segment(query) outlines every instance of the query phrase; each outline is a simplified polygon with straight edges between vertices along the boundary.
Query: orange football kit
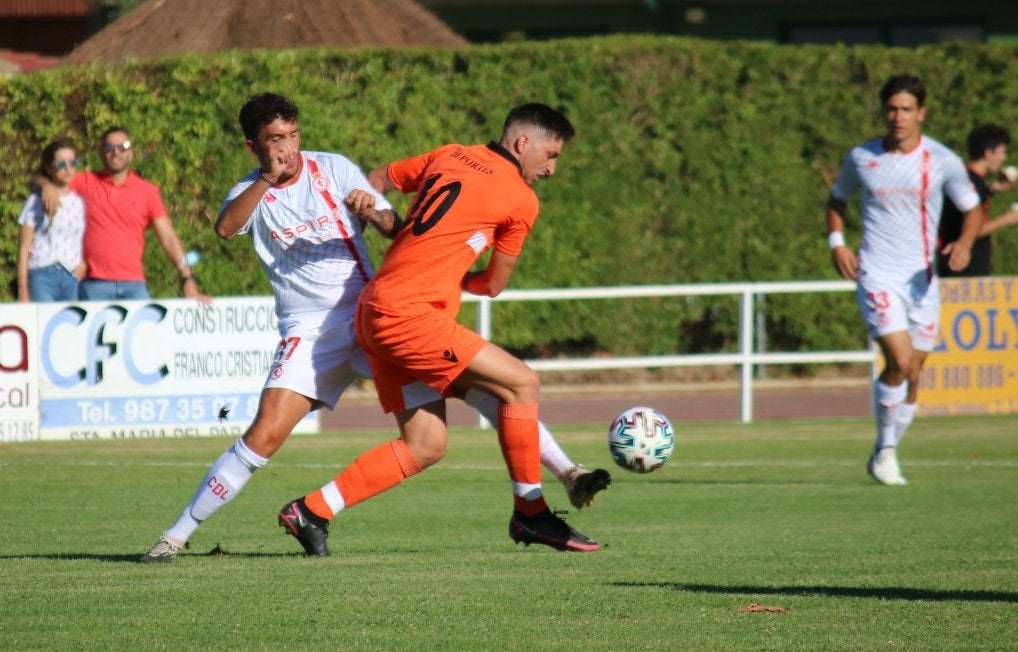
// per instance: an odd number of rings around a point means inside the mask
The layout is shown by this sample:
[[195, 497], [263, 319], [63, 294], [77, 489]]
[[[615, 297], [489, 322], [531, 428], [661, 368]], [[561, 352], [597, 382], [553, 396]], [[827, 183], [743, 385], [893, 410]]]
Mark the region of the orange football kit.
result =
[[508, 255], [518, 256], [538, 214], [538, 197], [522, 178], [517, 161], [499, 145], [476, 146], [447, 145], [427, 153], [390, 164], [387, 169], [390, 180], [403, 192], [417, 192], [404, 226], [387, 253], [382, 265], [361, 296], [357, 323], [358, 337], [370, 361], [381, 405], [387, 413], [411, 408], [404, 390], [419, 381], [448, 397], [450, 385], [466, 368], [485, 342], [477, 333], [457, 323], [462, 279], [482, 253], [493, 245]]
[[[515, 157], [495, 143], [484, 146], [447, 145], [427, 153], [389, 164], [387, 174], [396, 187], [405, 192], [416, 192], [404, 226], [387, 253], [379, 270], [360, 296], [356, 326], [358, 338], [369, 361], [381, 405], [386, 412], [402, 411], [441, 399], [485, 344], [483, 337], [455, 322], [460, 305], [462, 279], [477, 259], [492, 245], [509, 255], [518, 255], [538, 215], [538, 197], [524, 180]], [[421, 470], [402, 438], [366, 450], [327, 487], [305, 496], [306, 506], [317, 515], [329, 519], [338, 505], [349, 507], [398, 484]], [[500, 404], [498, 416], [499, 442], [513, 482], [541, 486], [537, 404]], [[530, 498], [514, 495], [514, 507], [527, 515], [548, 510], [543, 497]]]

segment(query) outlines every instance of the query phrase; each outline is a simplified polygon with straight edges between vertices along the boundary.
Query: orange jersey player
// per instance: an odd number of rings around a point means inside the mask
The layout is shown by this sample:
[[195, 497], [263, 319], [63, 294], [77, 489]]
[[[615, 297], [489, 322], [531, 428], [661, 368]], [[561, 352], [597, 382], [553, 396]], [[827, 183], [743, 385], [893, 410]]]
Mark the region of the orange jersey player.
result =
[[[383, 189], [417, 193], [407, 216], [406, 226], [387, 253], [384, 264], [363, 296], [362, 303], [381, 313], [392, 315], [429, 314], [455, 318], [460, 304], [461, 281], [481, 254], [493, 245], [499, 256], [516, 258], [537, 218], [539, 207], [537, 196], [522, 176], [520, 163], [500, 144], [470, 146], [447, 145], [427, 153], [389, 164], [381, 184]], [[376, 183], [379, 175], [375, 174], [371, 180]]]
[[[362, 453], [348, 468], [321, 488], [289, 504], [293, 535], [308, 549], [325, 536], [325, 525], [341, 510], [388, 489], [443, 458], [447, 443], [445, 398], [470, 390], [483, 391], [499, 399], [497, 426], [499, 441], [510, 475], [514, 505], [508, 532], [515, 542], [544, 544], [559, 550], [592, 551], [600, 547], [549, 510], [542, 492], [538, 428], [539, 377], [525, 363], [455, 321], [462, 291], [495, 297], [506, 287], [525, 240], [537, 218], [540, 204], [531, 186], [538, 178], [553, 175], [564, 144], [574, 136], [574, 128], [563, 114], [543, 104], [526, 104], [509, 111], [499, 142], [483, 146], [450, 145], [376, 169], [367, 176], [373, 187], [383, 193], [394, 189], [416, 193], [404, 226], [359, 300], [356, 333], [369, 361], [382, 408], [395, 414], [401, 437]], [[468, 271], [487, 249], [494, 248], [483, 271]], [[371, 220], [374, 208], [364, 205], [361, 217]]]
[[[539, 204], [535, 193], [523, 177], [521, 165], [508, 149], [494, 143], [484, 146], [447, 145], [425, 154], [389, 164], [381, 184], [382, 189], [416, 193], [404, 227], [388, 252], [378, 273], [363, 293], [360, 304], [362, 346], [375, 357], [392, 362], [377, 368], [395, 379], [378, 385], [383, 409], [396, 412], [406, 408], [402, 401], [402, 388], [417, 379], [447, 397], [451, 383], [467, 369], [486, 341], [473, 331], [456, 323], [462, 289], [493, 296], [503, 289], [528, 234], [537, 219]], [[467, 273], [481, 254], [491, 247], [495, 247], [487, 271], [500, 277], [493, 288], [485, 276]], [[393, 336], [393, 342], [385, 342], [387, 333]], [[555, 151], [549, 159], [553, 171]], [[387, 324], [396, 328], [386, 332]], [[377, 184], [377, 173], [371, 180]]]

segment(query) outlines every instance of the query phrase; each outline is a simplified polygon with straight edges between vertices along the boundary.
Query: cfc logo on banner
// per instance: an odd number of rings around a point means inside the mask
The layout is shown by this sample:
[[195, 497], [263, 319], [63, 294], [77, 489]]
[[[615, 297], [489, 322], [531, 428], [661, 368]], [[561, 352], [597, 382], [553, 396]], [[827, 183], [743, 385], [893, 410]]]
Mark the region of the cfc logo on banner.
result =
[[41, 345], [41, 363], [45, 374], [55, 386], [67, 388], [80, 384], [95, 385], [101, 382], [109, 365], [120, 364], [131, 381], [143, 385], [152, 385], [169, 374], [166, 364], [151, 361], [151, 356], [159, 350], [158, 343], [145, 335], [151, 332], [151, 326], [160, 324], [166, 316], [167, 309], [157, 304], [148, 304], [131, 311], [114, 303], [89, 313], [87, 304], [67, 306], [52, 316], [44, 326]]

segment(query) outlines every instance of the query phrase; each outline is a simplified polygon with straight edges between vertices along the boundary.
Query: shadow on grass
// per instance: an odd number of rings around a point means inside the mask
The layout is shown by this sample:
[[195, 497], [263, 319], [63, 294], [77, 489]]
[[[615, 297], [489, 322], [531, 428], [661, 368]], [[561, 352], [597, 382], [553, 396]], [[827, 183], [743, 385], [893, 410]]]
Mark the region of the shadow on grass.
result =
[[612, 582], [612, 586], [626, 588], [655, 588], [686, 592], [734, 595], [764, 595], [875, 598], [888, 600], [927, 601], [959, 601], [1013, 603], [1018, 602], [1018, 593], [1002, 591], [949, 590], [887, 587], [864, 588], [860, 587], [807, 586], [729, 586], [659, 582]]
[[689, 486], [769, 486], [773, 487], [804, 486], [832, 486], [832, 482], [828, 481], [794, 480], [757, 480], [741, 478], [737, 479], [673, 479], [651, 480], [647, 484], [665, 484]]
[[[128, 554], [74, 553], [25, 554], [21, 555], [14, 554], [0, 555], [0, 560], [27, 560], [32, 559], [60, 561], [64, 560], [73, 561], [101, 561], [119, 563], [138, 563], [143, 552]], [[275, 553], [257, 552], [213, 552], [204, 553], [183, 552], [178, 555], [178, 560], [196, 559], [205, 557], [255, 559], [260, 558], [306, 558], [305, 554], [298, 552]]]

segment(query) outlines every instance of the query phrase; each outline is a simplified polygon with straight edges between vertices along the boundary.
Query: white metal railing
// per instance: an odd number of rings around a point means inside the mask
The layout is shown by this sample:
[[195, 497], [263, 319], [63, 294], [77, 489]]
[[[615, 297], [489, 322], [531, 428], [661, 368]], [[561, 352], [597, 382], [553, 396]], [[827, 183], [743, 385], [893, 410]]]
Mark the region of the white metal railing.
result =
[[772, 294], [843, 292], [854, 290], [855, 283], [848, 281], [789, 281], [785, 282], [727, 283], [684, 285], [656, 285], [555, 289], [507, 290], [494, 298], [463, 294], [463, 302], [478, 302], [477, 331], [488, 340], [492, 333], [492, 304], [496, 302], [699, 296], [741, 295], [739, 353], [731, 353], [543, 360], [526, 360], [529, 366], [538, 371], [552, 371], [693, 366], [740, 365], [740, 414], [742, 423], [751, 423], [753, 416], [753, 372], [756, 365], [780, 364], [859, 362], [876, 364], [876, 354], [872, 346], [856, 351], [810, 351], [771, 353], [754, 351], [754, 297]]

